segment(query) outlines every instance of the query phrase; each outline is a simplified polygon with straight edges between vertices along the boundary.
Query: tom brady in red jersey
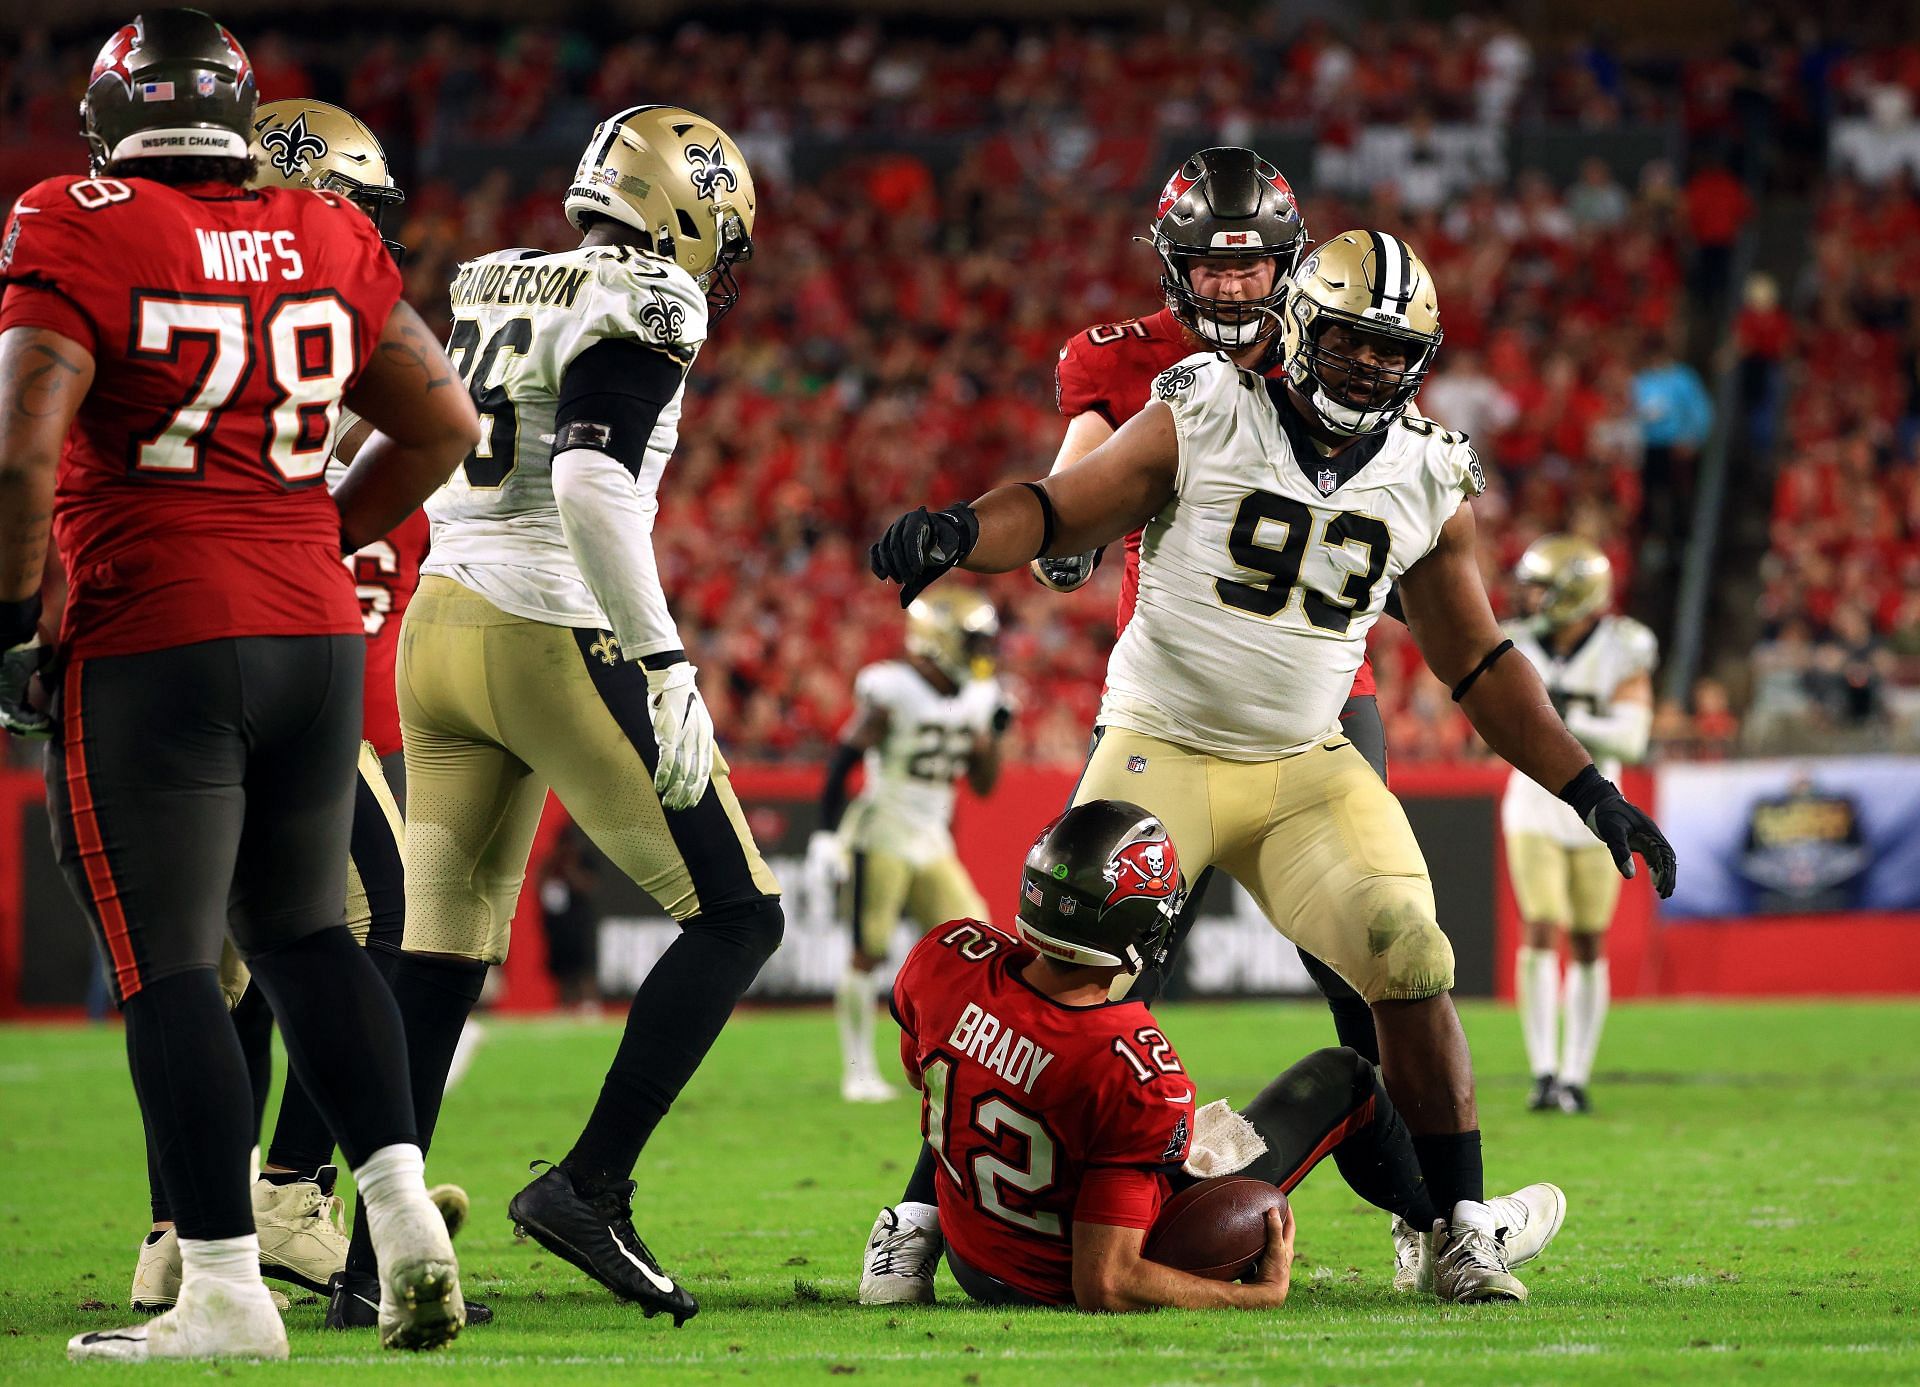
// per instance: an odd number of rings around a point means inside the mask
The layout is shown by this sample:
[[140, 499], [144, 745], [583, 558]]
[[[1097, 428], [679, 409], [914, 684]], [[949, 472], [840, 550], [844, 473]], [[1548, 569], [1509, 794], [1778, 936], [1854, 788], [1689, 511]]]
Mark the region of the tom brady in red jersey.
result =
[[[74, 1358], [286, 1357], [288, 1340], [262, 1282], [247, 1176], [252, 1106], [241, 1052], [216, 975], [228, 932], [279, 1018], [292, 1061], [338, 1137], [384, 1248], [383, 1339], [390, 1347], [429, 1348], [457, 1334], [464, 1315], [452, 1250], [421, 1178], [398, 1009], [343, 923], [365, 647], [360, 609], [339, 555], [389, 531], [442, 481], [478, 439], [478, 417], [437, 344], [400, 297], [400, 278], [372, 223], [342, 196], [250, 186], [254, 71], [233, 35], [197, 10], [146, 12], [111, 37], [96, 60], [81, 109], [93, 169], [37, 184], [12, 209], [0, 254], [0, 727], [52, 740], [48, 802], [59, 862], [111, 962], [138, 1097], [155, 1142], [181, 1245], [182, 1283], [175, 1308], [141, 1327], [74, 1337]], [[343, 400], [378, 430], [332, 497], [323, 476]], [[51, 527], [69, 582], [56, 647], [39, 645], [40, 598]], [[51, 710], [32, 706], [31, 673], [55, 685]]]
[[[1317, 1050], [1286, 1070], [1238, 1113], [1219, 1102], [1195, 1109], [1196, 1088], [1173, 1046], [1143, 1002], [1106, 1000], [1114, 977], [1139, 970], [1163, 951], [1184, 890], [1174, 846], [1161, 821], [1136, 804], [1095, 799], [1068, 811], [1045, 830], [1025, 860], [1015, 936], [975, 921], [956, 921], [927, 935], [910, 953], [893, 986], [904, 1068], [923, 1094], [922, 1131], [936, 1158], [939, 1219], [949, 1266], [968, 1297], [989, 1304], [1073, 1305], [1086, 1310], [1277, 1307], [1286, 1299], [1293, 1246], [1292, 1215], [1269, 1214], [1265, 1256], [1247, 1285], [1204, 1279], [1145, 1258], [1146, 1236], [1167, 1197], [1203, 1176], [1238, 1172], [1291, 1190], [1329, 1153], [1355, 1192], [1418, 1227], [1439, 1220], [1407, 1131], [1372, 1063], [1347, 1048]], [[1536, 1256], [1560, 1227], [1565, 1201], [1554, 1186], [1538, 1184], [1494, 1204], [1510, 1262]], [[1459, 1301], [1525, 1296], [1511, 1276], [1462, 1257], [1440, 1259], [1432, 1274], [1435, 1294]], [[903, 1263], [938, 1253], [940, 1244], [903, 1228], [893, 1237], [894, 1277], [932, 1270]]]

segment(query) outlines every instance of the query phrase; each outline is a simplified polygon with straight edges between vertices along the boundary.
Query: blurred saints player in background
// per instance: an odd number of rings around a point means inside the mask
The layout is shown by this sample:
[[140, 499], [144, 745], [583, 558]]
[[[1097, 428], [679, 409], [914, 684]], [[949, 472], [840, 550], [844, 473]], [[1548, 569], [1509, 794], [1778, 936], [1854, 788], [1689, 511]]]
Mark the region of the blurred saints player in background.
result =
[[[884, 1102], [898, 1094], [880, 1075], [874, 1052], [874, 971], [885, 961], [893, 932], [904, 913], [924, 932], [954, 919], [987, 920], [987, 906], [957, 854], [951, 831], [957, 781], [963, 774], [976, 794], [990, 795], [999, 776], [1001, 738], [1012, 722], [1012, 707], [993, 673], [998, 618], [990, 602], [975, 592], [959, 589], [923, 596], [907, 611], [906, 658], [867, 665], [854, 680], [856, 712], [829, 762], [820, 808], [821, 827], [808, 846], [815, 877], [837, 882], [854, 937], [849, 964], [835, 998], [843, 1056], [842, 1096], [850, 1102]], [[845, 791], [853, 767], [864, 760], [865, 786], [849, 811]]]
[[[482, 441], [429, 504], [433, 546], [403, 625], [397, 678], [408, 788], [405, 945], [393, 979], [406, 1023], [419, 1139], [431, 1139], [455, 1046], [491, 964], [503, 961], [534, 835], [550, 787], [584, 833], [682, 926], [635, 995], [619, 1049], [586, 1126], [569, 1153], [514, 1196], [508, 1211], [523, 1231], [621, 1297], [684, 1322], [698, 1307], [663, 1270], [632, 1227], [633, 1170], [642, 1149], [784, 932], [778, 889], [747, 828], [659, 578], [651, 541], [659, 484], [677, 441], [685, 376], [715, 322], [738, 297], [732, 267], [750, 254], [755, 188], [738, 146], [714, 124], [679, 107], [633, 106], [600, 123], [581, 158], [563, 208], [584, 239], [572, 250], [505, 249], [464, 264], [453, 281], [450, 352], [481, 414]], [[357, 1230], [348, 1274], [364, 1277], [372, 1259]]]
[[[346, 558], [362, 607], [367, 639], [364, 727], [350, 849], [346, 919], [383, 972], [400, 944], [404, 914], [400, 814], [383, 775], [381, 757], [399, 751], [400, 735], [392, 683], [400, 613], [411, 593], [428, 532], [424, 512], [416, 511], [390, 533]], [[264, 1275], [323, 1294], [343, 1267], [349, 1240], [339, 1226], [333, 1137], [305, 1085], [289, 1070], [275, 1126], [252, 1195]], [[368, 214], [397, 262], [403, 253], [386, 224], [405, 198], [391, 176], [381, 145], [366, 125], [342, 108], [309, 99], [259, 104], [252, 123], [253, 187], [306, 188], [340, 195]], [[176, 1303], [181, 1279], [180, 1252], [155, 1153], [149, 1142], [148, 1163], [153, 1225], [141, 1247], [130, 1296], [134, 1310], [158, 1314]], [[225, 952], [220, 977], [248, 1063], [257, 1132], [271, 1085], [272, 1012], [230, 944]], [[372, 426], [343, 407], [326, 482], [337, 485]], [[430, 1191], [452, 1227], [465, 1216], [465, 1194], [445, 1184]], [[356, 1321], [370, 1327], [377, 1319], [377, 1294]], [[468, 1301], [469, 1324], [485, 1322], [487, 1307]]]
[[[1622, 885], [1609, 854], [1570, 807], [1518, 772], [1509, 781], [1501, 808], [1509, 871], [1526, 934], [1518, 951], [1516, 981], [1526, 1046], [1534, 1081], [1528, 1108], [1585, 1114], [1590, 1107], [1587, 1089], [1609, 1002], [1610, 986], [1604, 944]], [[1652, 720], [1652, 671], [1657, 661], [1657, 640], [1648, 628], [1626, 616], [1610, 615], [1613, 593], [1611, 564], [1596, 544], [1572, 534], [1542, 536], [1526, 550], [1514, 571], [1528, 616], [1506, 624], [1505, 632], [1539, 672], [1570, 733], [1591, 753], [1604, 775], [1617, 778], [1622, 763], [1640, 762], [1647, 752]], [[1565, 1039], [1559, 1037], [1562, 988], [1558, 942], [1565, 938], [1570, 956], [1564, 983]]]

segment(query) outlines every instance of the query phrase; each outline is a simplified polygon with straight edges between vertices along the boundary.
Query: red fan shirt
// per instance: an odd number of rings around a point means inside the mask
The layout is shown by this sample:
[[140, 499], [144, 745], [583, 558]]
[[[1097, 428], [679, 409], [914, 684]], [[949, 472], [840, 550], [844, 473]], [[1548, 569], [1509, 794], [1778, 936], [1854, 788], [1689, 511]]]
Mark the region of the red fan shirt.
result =
[[[1147, 403], [1154, 378], [1192, 353], [1214, 349], [1182, 326], [1167, 308], [1150, 316], [1090, 328], [1072, 337], [1060, 350], [1056, 368], [1056, 400], [1059, 412], [1069, 418], [1090, 411], [1098, 414], [1117, 430]], [[1137, 531], [1125, 537], [1124, 562], [1116, 620], [1116, 633], [1125, 629], [1134, 612], [1138, 592], [1141, 532]], [[1371, 662], [1363, 659], [1355, 678], [1351, 696], [1373, 696], [1377, 690]]]
[[936, 1180], [942, 1233], [963, 1261], [1048, 1304], [1072, 1303], [1072, 1226], [1077, 1221], [1147, 1230], [1168, 1193], [1167, 1173], [1186, 1159], [1194, 1120], [1194, 1087], [1151, 1013], [1138, 1001], [1071, 1008], [1044, 996], [1019, 975], [1035, 954], [1014, 937], [980, 922], [956, 921], [925, 936], [902, 965], [893, 990], [894, 1013], [902, 1028], [902, 1065], [923, 1094], [922, 1130], [938, 1159]]
[[230, 636], [351, 634], [364, 629], [358, 602], [339, 556], [339, 516], [323, 477], [343, 393], [358, 379], [401, 293], [400, 276], [368, 218], [340, 196], [288, 189], [242, 190], [219, 184], [171, 186], [144, 179], [60, 177], [37, 184], [16, 203], [0, 244], [0, 329], [38, 325], [79, 341], [95, 356], [95, 379], [67, 439], [58, 475], [53, 527], [71, 585], [60, 641], [70, 656], [131, 654]]

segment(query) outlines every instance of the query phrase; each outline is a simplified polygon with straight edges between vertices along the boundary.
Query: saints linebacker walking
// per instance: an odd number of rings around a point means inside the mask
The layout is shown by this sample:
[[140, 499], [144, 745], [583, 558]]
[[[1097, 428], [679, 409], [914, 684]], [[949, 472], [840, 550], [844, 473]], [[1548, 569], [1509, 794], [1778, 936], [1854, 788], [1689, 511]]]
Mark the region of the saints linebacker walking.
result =
[[[1529, 1109], [1586, 1113], [1590, 1107], [1587, 1089], [1609, 1002], [1610, 986], [1604, 944], [1622, 886], [1608, 855], [1569, 808], [1526, 776], [1513, 775], [1501, 803], [1509, 871], [1527, 936], [1518, 950], [1516, 979], [1525, 1043], [1534, 1080]], [[1596, 544], [1572, 534], [1552, 534], [1538, 539], [1526, 550], [1514, 571], [1529, 615], [1503, 628], [1540, 674], [1568, 729], [1592, 754], [1606, 776], [1618, 776], [1620, 765], [1644, 759], [1650, 737], [1657, 640], [1647, 627], [1628, 617], [1610, 614], [1613, 594], [1611, 564]], [[1557, 944], [1564, 936], [1570, 956], [1564, 982], [1565, 1042], [1559, 1036], [1563, 989]]]
[[1270, 378], [1239, 368], [1223, 354], [1194, 354], [1157, 378], [1154, 401], [1074, 467], [930, 514], [924, 507], [900, 518], [871, 550], [875, 575], [901, 583], [906, 602], [951, 567], [1004, 572], [1043, 556], [1083, 554], [1145, 524], [1138, 608], [1113, 653], [1093, 751], [1075, 799], [1118, 798], [1142, 804], [1165, 821], [1189, 873], [1216, 863], [1245, 887], [1283, 934], [1337, 971], [1372, 1007], [1387, 1086], [1405, 1117], [1440, 1219], [1429, 1238], [1431, 1284], [1449, 1300], [1524, 1299], [1486, 1198], [1470, 1054], [1450, 996], [1454, 954], [1438, 923], [1430, 879], [1402, 807], [1339, 729], [1339, 714], [1390, 583], [1397, 583], [1413, 638], [1493, 750], [1570, 802], [1626, 874], [1641, 852], [1663, 896], [1673, 889], [1673, 852], [1650, 818], [1622, 798], [1556, 716], [1539, 678], [1494, 621], [1477, 569], [1471, 501], [1485, 486], [1468, 443], [1410, 408], [1441, 343], [1437, 296], [1425, 265], [1395, 236], [1361, 229], [1332, 238], [1299, 267], [1287, 302], [1281, 372]]
[[[845, 877], [842, 897], [854, 938], [848, 967], [835, 997], [843, 1057], [842, 1097], [849, 1102], [885, 1102], [898, 1094], [880, 1075], [874, 1052], [875, 970], [884, 962], [894, 929], [904, 913], [923, 931], [962, 917], [985, 921], [988, 908], [958, 856], [951, 833], [956, 783], [963, 774], [977, 795], [991, 794], [1000, 772], [1000, 741], [1014, 714], [992, 670], [998, 619], [991, 604], [975, 592], [957, 589], [920, 597], [907, 611], [906, 658], [868, 665], [855, 678], [856, 713], [829, 763], [821, 804], [821, 829], [809, 846], [809, 855], [823, 875]], [[865, 787], [848, 810], [845, 785], [855, 765], [864, 761]]]
[[[637, 993], [602, 1093], [572, 1150], [513, 1197], [509, 1214], [526, 1233], [621, 1297], [684, 1322], [698, 1308], [634, 1233], [632, 1170], [646, 1141], [783, 935], [778, 889], [747, 828], [661, 584], [651, 544], [659, 484], [676, 442], [685, 376], [710, 329], [738, 297], [732, 268], [751, 253], [754, 184], [736, 144], [713, 123], [679, 107], [624, 109], [596, 127], [565, 197], [565, 213], [584, 238], [575, 250], [504, 250], [462, 265], [453, 284], [450, 351], [482, 415], [482, 442], [429, 504], [433, 547], [403, 624], [397, 679], [408, 785], [405, 945], [393, 981], [406, 1020], [421, 1141], [431, 1137], [454, 1047], [490, 964], [503, 960], [531, 845], [549, 787], [595, 844], [682, 926]], [[365, 1262], [357, 1241], [349, 1268]]]

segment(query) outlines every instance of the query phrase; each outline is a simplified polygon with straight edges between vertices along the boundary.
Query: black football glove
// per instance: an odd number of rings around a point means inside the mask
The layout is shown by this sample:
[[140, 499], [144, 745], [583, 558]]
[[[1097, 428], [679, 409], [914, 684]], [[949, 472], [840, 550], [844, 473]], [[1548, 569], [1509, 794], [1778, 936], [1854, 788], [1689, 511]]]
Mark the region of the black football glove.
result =
[[1626, 799], [1613, 783], [1600, 774], [1596, 766], [1589, 764], [1560, 793], [1560, 798], [1572, 806], [1596, 837], [1607, 846], [1623, 878], [1631, 879], [1637, 874], [1632, 855], [1639, 853], [1652, 871], [1654, 888], [1662, 900], [1671, 896], [1675, 886], [1677, 865], [1673, 849], [1650, 816]]
[[1055, 558], [1042, 557], [1034, 560], [1029, 567], [1035, 580], [1051, 590], [1064, 593], [1076, 590], [1090, 580], [1100, 563], [1105, 551], [1104, 546], [1089, 553]]
[[54, 659], [55, 649], [41, 644], [36, 636], [0, 653], [0, 728], [15, 737], [32, 740], [46, 739], [52, 735], [53, 723], [50, 714], [30, 706], [31, 688], [34, 676], [42, 672]]
[[977, 542], [980, 527], [970, 505], [959, 503], [936, 513], [921, 507], [898, 518], [870, 549], [870, 566], [874, 576], [901, 584], [900, 603], [904, 610], [932, 582], [964, 560]]

